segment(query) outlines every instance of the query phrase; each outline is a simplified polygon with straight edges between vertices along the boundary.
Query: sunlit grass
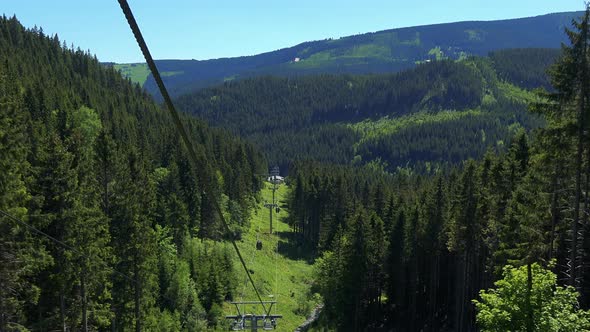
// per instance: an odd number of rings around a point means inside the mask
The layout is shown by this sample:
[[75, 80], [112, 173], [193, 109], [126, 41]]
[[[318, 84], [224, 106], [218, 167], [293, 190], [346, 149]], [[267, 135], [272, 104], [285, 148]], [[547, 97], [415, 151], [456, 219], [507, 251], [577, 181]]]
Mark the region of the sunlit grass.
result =
[[129, 64], [115, 64], [114, 67], [115, 69], [120, 71], [123, 76], [130, 78], [133, 83], [139, 83], [142, 87], [150, 73], [149, 69], [145, 63], [131, 63]]
[[359, 144], [372, 139], [393, 134], [405, 128], [412, 126], [417, 126], [429, 123], [437, 123], [449, 121], [455, 121], [461, 118], [480, 115], [482, 111], [478, 110], [457, 111], [447, 110], [434, 113], [430, 112], [420, 112], [403, 116], [390, 118], [384, 117], [376, 121], [368, 119], [363, 121], [346, 125], [350, 128], [361, 134], [361, 138]]
[[[306, 309], [314, 306], [308, 299], [308, 295], [312, 280], [311, 273], [312, 267], [306, 259], [294, 257], [298, 251], [289, 226], [283, 221], [289, 214], [283, 203], [290, 188], [282, 184], [276, 192], [276, 198], [281, 208], [279, 213], [273, 213], [273, 235], [269, 234], [269, 210], [263, 206], [265, 201], [272, 202], [272, 192], [268, 183], [266, 188], [262, 192], [262, 200], [258, 209], [253, 212], [250, 229], [244, 233], [238, 246], [243, 256], [262, 297], [266, 301], [276, 300], [277, 304], [273, 308], [272, 313], [284, 315], [278, 322], [277, 331], [292, 331], [304, 321], [309, 312], [302, 313], [297, 308]], [[236, 256], [235, 267], [239, 280], [235, 301], [251, 301], [258, 300]], [[247, 305], [240, 308], [243, 312], [263, 314], [263, 308], [259, 305]], [[236, 314], [235, 307], [227, 302], [224, 307], [225, 315]], [[258, 238], [263, 242], [262, 250], [256, 250], [256, 242]], [[281, 253], [277, 253], [277, 243], [281, 243]]]

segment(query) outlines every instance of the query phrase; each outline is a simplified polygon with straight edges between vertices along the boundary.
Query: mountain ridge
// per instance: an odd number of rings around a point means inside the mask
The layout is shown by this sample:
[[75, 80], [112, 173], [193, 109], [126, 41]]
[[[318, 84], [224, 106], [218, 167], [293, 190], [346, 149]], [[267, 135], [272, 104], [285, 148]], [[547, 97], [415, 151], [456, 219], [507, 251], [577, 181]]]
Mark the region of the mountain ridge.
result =
[[[550, 89], [550, 83], [544, 71], [559, 55], [558, 49], [516, 49], [495, 52], [489, 57], [470, 57], [464, 60], [448, 60], [432, 61], [398, 73], [365, 75], [337, 74], [308, 75], [294, 78], [266, 76], [228, 82], [179, 97], [175, 101], [179, 110], [201, 117], [211, 125], [221, 127], [248, 140], [264, 152], [268, 161], [280, 165], [282, 169], [288, 169], [292, 161], [310, 159], [329, 163], [362, 165], [375, 162], [392, 172], [407, 164], [426, 170], [432, 165], [450, 165], [469, 158], [479, 158], [489, 149], [503, 150], [514, 134], [521, 129], [529, 130], [541, 126], [540, 120], [526, 112], [526, 103], [536, 98], [528, 89], [542, 87]], [[366, 135], [370, 131], [374, 131], [380, 135]]]
[[[472, 55], [486, 55], [492, 51], [509, 48], [559, 48], [561, 43], [567, 41], [563, 29], [581, 12], [563, 12], [524, 18], [484, 21], [466, 21], [390, 29], [337, 38], [303, 42], [293, 46], [254, 55], [203, 60], [156, 60], [157, 65], [163, 73], [165, 82], [174, 96], [233, 80], [264, 75], [283, 76], [287, 77], [323, 73], [343, 73], [356, 74], [379, 73], [391, 73], [410, 68], [421, 62], [444, 58], [457, 59]], [[136, 82], [143, 84], [144, 88], [158, 99], [156, 85], [144, 64], [114, 64], [116, 68]]]

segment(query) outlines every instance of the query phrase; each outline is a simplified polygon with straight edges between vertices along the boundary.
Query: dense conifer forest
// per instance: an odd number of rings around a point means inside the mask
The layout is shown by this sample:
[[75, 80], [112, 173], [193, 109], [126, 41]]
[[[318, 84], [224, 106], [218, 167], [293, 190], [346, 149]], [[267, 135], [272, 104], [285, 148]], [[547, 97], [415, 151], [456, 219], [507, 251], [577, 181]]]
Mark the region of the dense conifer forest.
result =
[[542, 118], [527, 112], [527, 103], [537, 98], [527, 89], [549, 86], [545, 71], [559, 54], [553, 49], [514, 49], [494, 52], [488, 57], [474, 57], [460, 61], [442, 60], [423, 64], [414, 69], [387, 75], [321, 75], [292, 78], [267, 77], [247, 79], [195, 92], [178, 98], [176, 104], [186, 112], [201, 116], [215, 126], [226, 128], [250, 141], [264, 152], [269, 162], [287, 169], [293, 160], [309, 159], [330, 163], [362, 165], [375, 162], [389, 171], [408, 166], [428, 172], [434, 169], [458, 164], [467, 158], [481, 158], [489, 148], [503, 151], [519, 128], [529, 130], [543, 124]]
[[[581, 15], [581, 12], [566, 12], [517, 19], [486, 21], [470, 21], [427, 25], [386, 30], [343, 37], [305, 42], [294, 46], [250, 56], [204, 60], [157, 60], [159, 69], [167, 74], [163, 79], [174, 97], [196, 90], [217, 85], [229, 80], [238, 80], [267, 75], [289, 77], [317, 74], [366, 74], [393, 73], [415, 67], [417, 63], [443, 58], [455, 60], [469, 55], [484, 56], [493, 51], [510, 48], [548, 48], [559, 49], [560, 43], [568, 41], [562, 30], [568, 26], [571, 20]], [[160, 98], [156, 84], [145, 63], [115, 64], [157, 98]]]
[[[291, 175], [293, 187], [289, 201], [291, 225], [300, 236], [300, 241], [320, 257], [316, 263], [316, 289], [325, 299], [324, 321], [320, 325], [342, 330], [445, 331], [580, 331], [590, 329], [589, 312], [585, 311], [590, 307], [590, 279], [588, 275], [588, 233], [590, 161], [588, 133], [588, 39], [590, 10], [568, 33], [571, 42], [551, 70], [552, 92], [539, 92], [539, 100], [529, 104], [529, 108], [546, 119], [547, 125], [528, 134], [523, 130], [517, 131], [506, 151], [499, 153], [488, 151], [481, 160], [467, 160], [459, 167], [427, 177], [410, 171], [388, 174], [368, 168], [362, 169], [313, 163], [297, 163]], [[546, 306], [554, 301], [561, 302], [554, 309]]]
[[[1, 17], [0, 23], [0, 211], [0, 327], [1, 331], [89, 330], [195, 330], [215, 326], [220, 319], [222, 301], [233, 297], [235, 284], [234, 269], [228, 246], [218, 241], [226, 236], [212, 211], [210, 197], [202, 194], [205, 181], [216, 190], [213, 197], [221, 201], [234, 229], [248, 227], [246, 215], [253, 206], [260, 181], [254, 174], [266, 169], [265, 162], [252, 146], [189, 116], [183, 118], [197, 147], [207, 154], [199, 169], [192, 169], [167, 113], [160, 109], [145, 92], [111, 68], [105, 68], [90, 54], [63, 44], [56, 36], [46, 36], [41, 28], [25, 29], [16, 18]], [[33, 231], [27, 224], [59, 241], [61, 245]]]
[[[226, 330], [227, 302], [237, 299], [240, 271], [228, 239], [266, 240], [265, 248], [249, 248], [252, 263], [257, 253], [279, 260], [286, 276], [302, 293], [289, 292], [300, 304], [289, 317], [309, 314], [312, 298], [321, 314], [311, 325], [311, 330], [366, 331], [590, 331], [590, 129], [590, 6], [566, 34], [569, 41], [559, 52], [548, 49], [510, 49], [495, 51], [486, 56], [430, 61], [408, 70], [388, 75], [319, 75], [290, 78], [268, 76], [234, 81], [186, 95], [175, 101], [186, 112], [181, 117], [202, 159], [192, 168], [168, 114], [139, 86], [87, 53], [45, 34], [41, 28], [26, 29], [15, 17], [0, 17], [0, 331], [183, 331]], [[289, 173], [280, 200], [268, 205], [262, 195], [268, 164], [278, 164]], [[267, 234], [252, 230], [251, 222], [266, 224], [257, 214], [268, 206], [278, 214], [283, 208], [281, 233]], [[212, 202], [218, 201], [233, 233], [227, 235]], [[288, 264], [310, 270], [314, 272], [297, 280]], [[270, 273], [264, 262], [256, 262], [256, 274]]]

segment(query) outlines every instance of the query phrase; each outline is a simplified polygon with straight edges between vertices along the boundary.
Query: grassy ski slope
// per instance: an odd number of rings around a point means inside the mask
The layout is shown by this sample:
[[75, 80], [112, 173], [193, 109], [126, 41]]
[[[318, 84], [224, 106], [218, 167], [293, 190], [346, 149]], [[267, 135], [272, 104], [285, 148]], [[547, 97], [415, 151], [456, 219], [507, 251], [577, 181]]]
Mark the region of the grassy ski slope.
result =
[[[284, 315], [278, 322], [277, 331], [292, 331], [303, 322], [316, 303], [309, 294], [312, 278], [312, 267], [307, 254], [298, 248], [295, 238], [289, 227], [284, 221], [289, 214], [284, 204], [289, 188], [285, 185], [281, 185], [274, 195], [281, 209], [279, 213], [273, 213], [273, 235], [269, 234], [269, 210], [263, 206], [265, 201], [272, 202], [271, 184], [267, 184], [266, 188], [262, 191], [262, 199], [257, 210], [253, 211], [250, 229], [242, 235], [242, 240], [238, 242], [238, 246], [243, 256], [264, 301], [277, 300], [273, 313]], [[245, 273], [236, 256], [235, 262], [239, 280], [235, 301], [256, 301], [256, 296], [248, 281]], [[262, 313], [263, 309], [258, 305], [243, 305], [240, 310], [247, 313]], [[235, 307], [227, 302], [224, 307], [224, 314], [229, 315], [236, 314]], [[257, 239], [261, 240], [263, 244], [262, 250], [256, 250]]]

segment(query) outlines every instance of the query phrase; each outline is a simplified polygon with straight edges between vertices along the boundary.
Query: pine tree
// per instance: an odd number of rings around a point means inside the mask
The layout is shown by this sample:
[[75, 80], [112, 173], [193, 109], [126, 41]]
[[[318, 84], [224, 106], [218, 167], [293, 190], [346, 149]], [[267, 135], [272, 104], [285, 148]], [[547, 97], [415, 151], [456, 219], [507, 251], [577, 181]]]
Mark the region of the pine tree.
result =
[[381, 295], [383, 291], [384, 283], [384, 265], [386, 245], [386, 239], [384, 225], [382, 220], [376, 213], [372, 213], [369, 218], [368, 238], [369, 237], [367, 252], [368, 271], [367, 276], [368, 282], [367, 299], [368, 297], [367, 310], [368, 327], [376, 328], [379, 318], [382, 314], [382, 310]]
[[405, 310], [405, 275], [404, 252], [404, 230], [406, 227], [406, 217], [404, 209], [400, 207], [404, 204], [401, 202], [397, 204], [399, 211], [395, 222], [390, 225], [389, 236], [389, 244], [386, 265], [386, 276], [387, 274], [386, 292], [390, 308], [393, 312], [393, 317], [398, 318], [402, 317], [402, 310]]
[[111, 136], [103, 129], [100, 133], [95, 142], [95, 157], [96, 181], [98, 185], [98, 191], [100, 194], [100, 206], [102, 211], [107, 217], [111, 217], [111, 207], [113, 196], [113, 191], [112, 189], [116, 171], [114, 166], [119, 164], [115, 154], [115, 144]]
[[68, 264], [67, 274], [72, 280], [77, 289], [75, 299], [71, 305], [81, 309], [80, 317], [74, 317], [74, 321], [81, 320], [81, 330], [86, 331], [95, 328], [108, 326], [110, 319], [110, 310], [108, 301], [110, 297], [110, 284], [108, 266], [111, 262], [112, 254], [109, 246], [110, 238], [108, 220], [99, 206], [100, 198], [99, 189], [94, 172], [94, 150], [95, 142], [101, 129], [101, 123], [95, 111], [83, 106], [72, 114], [72, 122], [70, 126], [71, 136], [68, 143], [75, 150], [73, 155], [77, 174], [77, 180], [78, 186], [75, 192], [75, 198], [70, 212], [71, 220], [65, 227], [65, 242], [74, 249], [66, 252]]
[[[115, 190], [115, 203], [113, 203], [113, 218], [111, 222], [111, 233], [114, 239], [113, 247], [118, 260], [116, 265], [117, 271], [124, 273], [132, 279], [122, 278], [118, 275], [114, 275], [114, 289], [112, 293], [116, 295], [114, 307], [116, 318], [115, 326], [133, 326], [136, 331], [140, 331], [142, 323], [149, 315], [155, 303], [158, 286], [154, 278], [156, 270], [156, 241], [154, 231], [152, 227], [153, 217], [153, 185], [149, 179], [145, 169], [145, 165], [136, 151], [129, 151], [121, 174], [118, 175], [118, 184]], [[129, 310], [130, 305], [134, 310]]]
[[468, 161], [462, 174], [460, 180], [457, 195], [453, 198], [452, 207], [453, 211], [451, 220], [448, 244], [452, 251], [456, 252], [458, 257], [456, 287], [455, 285], [456, 295], [455, 322], [457, 331], [464, 331], [469, 330], [472, 323], [471, 307], [469, 305], [469, 301], [474, 298], [479, 288], [474, 281], [475, 276], [481, 272], [476, 259], [480, 253], [480, 242], [478, 241], [481, 231], [477, 215], [478, 200], [476, 186], [476, 182], [475, 165], [473, 161]]
[[442, 257], [446, 251], [444, 246], [445, 242], [443, 229], [446, 227], [446, 217], [445, 212], [446, 206], [446, 202], [444, 182], [442, 176], [438, 176], [434, 181], [434, 186], [428, 194], [427, 200], [425, 206], [427, 218], [427, 223], [425, 227], [423, 240], [425, 249], [423, 254], [427, 257], [429, 273], [427, 277], [428, 282], [426, 286], [428, 290], [427, 296], [428, 316], [427, 324], [432, 332], [438, 330], [437, 311], [441, 310], [441, 306], [438, 294], [441, 286], [441, 271], [443, 268], [441, 265]]
[[368, 245], [369, 227], [365, 210], [360, 210], [356, 215], [349, 219], [349, 235], [350, 243], [346, 255], [345, 270], [349, 272], [343, 277], [345, 293], [349, 296], [348, 302], [349, 306], [340, 309], [343, 310], [344, 326], [351, 326], [354, 330], [358, 330], [367, 325], [367, 313], [369, 281], [367, 275], [369, 270], [368, 251]]
[[7, 66], [0, 66], [0, 124], [0, 190], [0, 224], [0, 290], [0, 330], [4, 331], [25, 329], [27, 321], [24, 309], [26, 305], [37, 304], [41, 290], [32, 278], [34, 274], [49, 264], [50, 258], [39, 242], [32, 238], [30, 231], [11, 217], [27, 222], [27, 204], [30, 198], [26, 185], [26, 178], [28, 174], [27, 147], [26, 133], [27, 117], [14, 80]]
[[[36, 166], [36, 182], [33, 189], [33, 194], [35, 198], [39, 197], [40, 205], [35, 207], [34, 212], [36, 216], [33, 221], [36, 226], [54, 238], [62, 242], [67, 241], [67, 230], [70, 225], [75, 222], [76, 214], [73, 208], [79, 203], [77, 193], [78, 187], [77, 174], [73, 164], [74, 157], [64, 146], [62, 139], [56, 133], [50, 133], [46, 138], [43, 144], [46, 148], [43, 154], [38, 156], [40, 164]], [[45, 239], [46, 245], [54, 261], [53, 267], [44, 271], [43, 286], [43, 291], [40, 304], [43, 308], [43, 320], [38, 321], [39, 326], [43, 326], [65, 330], [69, 328], [73, 323], [68, 313], [67, 301], [73, 293], [73, 285], [68, 273], [68, 250], [58, 243]]]
[[573, 22], [574, 30], [566, 30], [571, 46], [561, 48], [564, 54], [553, 70], [552, 82], [557, 92], [549, 96], [558, 104], [562, 111], [566, 111], [571, 118], [576, 131], [575, 138], [575, 158], [573, 163], [574, 173], [573, 185], [574, 189], [572, 205], [572, 219], [569, 238], [571, 242], [567, 272], [569, 285], [579, 288], [581, 263], [579, 257], [583, 256], [580, 238], [580, 223], [583, 212], [581, 211], [582, 191], [583, 160], [584, 150], [588, 148], [587, 139], [585, 135], [588, 120], [590, 89], [590, 70], [588, 62], [590, 31], [590, 7], [587, 6], [585, 13], [580, 22]]

